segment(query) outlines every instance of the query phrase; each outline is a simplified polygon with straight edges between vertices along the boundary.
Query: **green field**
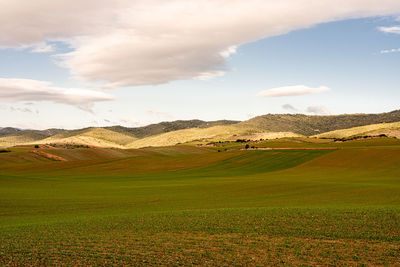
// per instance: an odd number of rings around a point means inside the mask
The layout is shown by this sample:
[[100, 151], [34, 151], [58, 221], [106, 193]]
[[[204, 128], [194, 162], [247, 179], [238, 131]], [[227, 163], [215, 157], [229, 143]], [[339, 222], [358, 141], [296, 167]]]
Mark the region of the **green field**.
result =
[[[259, 147], [295, 148], [287, 150], [240, 150], [245, 144], [225, 144], [220, 147], [203, 148], [192, 146], [182, 146], [128, 150], [84, 148], [74, 149], [38, 149], [62, 158], [66, 161], [55, 161], [31, 152], [31, 148], [12, 149], [10, 153], [0, 153], [0, 265], [215, 265], [219, 266], [254, 265], [400, 265], [400, 139], [382, 138], [338, 143], [318, 143], [311, 140], [279, 140], [253, 144]], [[305, 147], [331, 147], [339, 149], [323, 150], [308, 150], [294, 149]]]

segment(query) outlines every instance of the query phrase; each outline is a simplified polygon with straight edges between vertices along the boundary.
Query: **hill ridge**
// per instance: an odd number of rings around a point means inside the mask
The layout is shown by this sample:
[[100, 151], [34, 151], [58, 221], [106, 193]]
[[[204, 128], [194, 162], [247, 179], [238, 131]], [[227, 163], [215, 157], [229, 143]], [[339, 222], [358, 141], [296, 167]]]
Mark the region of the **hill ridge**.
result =
[[126, 127], [118, 125], [105, 127], [89, 127], [71, 130], [57, 129], [35, 130], [26, 130], [9, 127], [0, 128], [0, 146], [11, 146], [25, 144], [69, 143], [92, 146], [124, 148], [135, 148], [147, 146], [163, 146], [174, 145], [178, 143], [192, 142], [198, 140], [217, 140], [241, 138], [254, 139], [266, 138], [266, 139], [287, 137], [314, 136], [329, 132], [375, 124], [400, 122], [400, 110], [395, 110], [390, 112], [374, 114], [367, 114], [363, 113], [353, 114], [329, 115], [283, 114], [268, 114], [255, 117], [245, 121], [219, 120], [215, 121], [189, 120], [166, 121], [139, 127]]

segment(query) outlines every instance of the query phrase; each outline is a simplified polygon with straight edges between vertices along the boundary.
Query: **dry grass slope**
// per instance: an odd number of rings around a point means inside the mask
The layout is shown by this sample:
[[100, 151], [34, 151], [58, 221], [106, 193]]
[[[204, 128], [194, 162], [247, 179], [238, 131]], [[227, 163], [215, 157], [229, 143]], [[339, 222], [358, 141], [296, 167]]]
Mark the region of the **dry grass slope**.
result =
[[322, 138], [345, 138], [357, 136], [372, 135], [370, 136], [384, 134], [388, 136], [393, 137], [400, 138], [400, 122], [396, 122], [394, 123], [388, 123], [374, 124], [370, 125], [351, 128], [338, 130], [324, 133], [316, 135], [313, 137]]
[[387, 123], [400, 122], [400, 110], [396, 110], [388, 113], [372, 114], [349, 114], [325, 116], [312, 116], [300, 114], [269, 114], [256, 117], [247, 121], [241, 122], [240, 125], [253, 127], [264, 131], [275, 132], [292, 132], [308, 136], [311, 136], [322, 133], [336, 130], [381, 123]]
[[8, 147], [17, 145], [58, 143], [65, 144], [75, 144], [99, 147], [132, 148], [167, 146], [190, 142], [203, 141], [213, 141], [239, 139], [249, 139], [253, 140], [308, 136], [340, 138], [363, 134], [370, 135], [384, 134], [395, 137], [400, 137], [400, 131], [397, 123], [400, 123], [400, 110], [378, 114], [358, 114], [327, 116], [311, 116], [299, 114], [269, 114], [256, 117], [247, 121], [241, 122], [223, 120], [210, 122], [198, 120], [163, 122], [142, 127], [130, 128], [119, 126], [100, 128], [89, 128], [74, 130], [49, 129], [44, 131], [24, 130], [12, 128], [6, 128], [0, 129], [0, 147]]
[[36, 142], [41, 144], [56, 143], [69, 143], [86, 145], [98, 147], [107, 147], [124, 148], [124, 145], [130, 143], [136, 139], [132, 136], [106, 129], [102, 128], [88, 128], [83, 130], [71, 131], [61, 133]]
[[242, 138], [255, 140], [258, 139], [270, 139], [288, 137], [297, 137], [302, 136], [297, 134], [289, 132], [264, 132], [258, 128], [236, 124], [235, 125], [221, 126], [216, 126], [208, 128], [195, 128], [175, 131], [136, 140], [126, 146], [129, 148], [139, 148], [151, 146], [167, 146], [196, 141], [214, 141], [223, 140], [240, 139]]

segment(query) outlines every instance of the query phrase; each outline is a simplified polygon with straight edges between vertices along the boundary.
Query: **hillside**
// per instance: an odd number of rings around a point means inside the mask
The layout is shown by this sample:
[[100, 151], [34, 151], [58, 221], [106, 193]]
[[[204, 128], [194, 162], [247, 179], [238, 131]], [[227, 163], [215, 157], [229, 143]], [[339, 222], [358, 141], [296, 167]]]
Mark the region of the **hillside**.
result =
[[39, 141], [35, 142], [40, 144], [59, 143], [69, 143], [85, 145], [100, 147], [109, 147], [124, 148], [124, 144], [125, 145], [135, 140], [136, 138], [132, 136], [107, 129], [101, 128], [86, 128], [86, 129], [67, 131], [60, 133]]
[[142, 138], [155, 135], [184, 129], [197, 128], [207, 128], [215, 126], [219, 126], [230, 125], [238, 123], [240, 121], [224, 120], [213, 121], [191, 120], [176, 120], [178, 121], [167, 122], [163, 122], [135, 128], [129, 128], [120, 126], [104, 127], [107, 129], [117, 132], [127, 134], [133, 136], [137, 138]]
[[352, 114], [323, 116], [296, 114], [269, 114], [261, 116], [239, 123], [241, 125], [258, 129], [263, 131], [278, 132], [292, 132], [308, 136], [331, 131], [373, 124], [399, 122], [400, 120], [400, 110], [396, 110], [388, 113], [372, 114]]
[[169, 146], [184, 143], [198, 141], [213, 141], [226, 140], [247, 139], [251, 139], [253, 140], [262, 138], [267, 139], [287, 137], [297, 137], [301, 135], [289, 132], [260, 132], [251, 127], [247, 127], [237, 124], [233, 125], [223, 126], [216, 126], [208, 128], [194, 128], [175, 131], [139, 139], [138, 139], [127, 145], [128, 148], [140, 148], [150, 146]]
[[[270, 139], [286, 137], [313, 136], [319, 137], [338, 136], [348, 136], [367, 133], [374, 134], [386, 134], [395, 137], [399, 137], [399, 132], [397, 128], [389, 129], [387, 124], [400, 122], [400, 110], [377, 114], [353, 114], [322, 116], [314, 116], [299, 114], [269, 114], [257, 117], [241, 122], [226, 120], [213, 121], [191, 120], [182, 120], [153, 124], [141, 127], [131, 128], [121, 126], [103, 127], [95, 127], [73, 130], [50, 129], [46, 130], [23, 130], [15, 128], [0, 128], [0, 146], [4, 147], [25, 144], [71, 143], [76, 144], [100, 147], [131, 148], [137, 148], [151, 146], [168, 146], [180, 143], [192, 142], [201, 140], [203, 142], [228, 139]], [[381, 124], [381, 126], [371, 126], [372, 128], [349, 129], [362, 126]], [[329, 132], [346, 129], [347, 130], [333, 133]]]
[[357, 136], [365, 136], [370, 135], [372, 136], [377, 135], [384, 134], [390, 137], [400, 138], [400, 122], [396, 122], [394, 123], [387, 123], [375, 124], [364, 126], [356, 127], [328, 132], [316, 135], [313, 137], [322, 138], [345, 138]]
[[4, 128], [0, 130], [0, 147], [17, 145], [30, 143], [42, 140], [56, 134], [58, 134], [64, 131], [59, 129], [36, 130], [24, 130], [13, 128], [7, 127], [9, 128]]
[[0, 147], [4, 147], [27, 144], [70, 143], [93, 146], [106, 147], [114, 147], [121, 148], [139, 138], [143, 138], [155, 135], [183, 129], [194, 128], [205, 128], [220, 125], [229, 125], [237, 123], [237, 121], [223, 120], [216, 121], [188, 120], [180, 120], [171, 122], [163, 122], [142, 127], [130, 128], [121, 126], [103, 127], [92, 127], [74, 130], [49, 129], [45, 130], [23, 130], [9, 127], [0, 129]]

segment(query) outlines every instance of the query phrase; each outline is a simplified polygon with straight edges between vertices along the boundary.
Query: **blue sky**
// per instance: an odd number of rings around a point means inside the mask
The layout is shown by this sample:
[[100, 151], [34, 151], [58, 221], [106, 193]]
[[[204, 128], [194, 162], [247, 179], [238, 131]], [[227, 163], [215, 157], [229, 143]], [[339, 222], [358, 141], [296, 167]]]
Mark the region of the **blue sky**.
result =
[[[371, 113], [384, 112], [399, 109], [400, 91], [398, 87], [400, 83], [400, 52], [386, 53], [382, 51], [400, 48], [400, 35], [394, 30], [383, 30], [400, 25], [396, 15], [390, 15], [316, 23], [300, 29], [294, 29], [284, 33], [236, 44], [237, 48], [224, 62], [216, 64], [217, 68], [206, 66], [213, 71], [216, 69], [226, 71], [221, 75], [212, 75], [206, 79], [197, 79], [184, 72], [183, 79], [174, 79], [175, 72], [168, 81], [160, 84], [158, 80], [148, 82], [148, 77], [145, 85], [135, 84], [135, 80], [107, 89], [103, 89], [104, 81], [92, 80], [81, 77], [88, 74], [75, 66], [85, 63], [90, 59], [80, 59], [66, 66], [57, 55], [75, 51], [78, 45], [71, 42], [44, 40], [48, 45], [52, 45], [55, 50], [44, 53], [33, 53], [31, 44], [21, 47], [11, 46], [0, 50], [0, 76], [5, 84], [11, 79], [25, 79], [48, 82], [47, 90], [68, 90], [73, 87], [85, 90], [88, 105], [82, 100], [54, 100], [52, 93], [44, 98], [39, 97], [25, 97], [32, 92], [10, 86], [0, 85], [0, 108], [2, 113], [1, 126], [8, 126], [24, 128], [74, 128], [120, 124], [127, 126], [138, 126], [161, 121], [183, 119], [195, 119], [211, 120], [226, 119], [243, 120], [259, 115], [270, 113], [339, 114], [344, 113]], [[306, 92], [291, 95], [270, 97], [259, 97], [259, 92], [275, 88], [279, 91], [288, 86], [293, 90], [301, 90], [301, 84]], [[13, 90], [23, 95], [16, 100], [9, 95]], [[324, 86], [329, 88], [321, 93], [313, 89]], [[91, 91], [99, 92], [103, 95], [93, 97]], [[135, 62], [135, 53], [129, 60]], [[151, 66], [144, 71], [151, 73]], [[79, 43], [84, 49], [86, 44]], [[80, 90], [76, 97], [82, 95]], [[76, 68], [80, 74], [76, 75]]]

